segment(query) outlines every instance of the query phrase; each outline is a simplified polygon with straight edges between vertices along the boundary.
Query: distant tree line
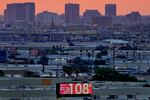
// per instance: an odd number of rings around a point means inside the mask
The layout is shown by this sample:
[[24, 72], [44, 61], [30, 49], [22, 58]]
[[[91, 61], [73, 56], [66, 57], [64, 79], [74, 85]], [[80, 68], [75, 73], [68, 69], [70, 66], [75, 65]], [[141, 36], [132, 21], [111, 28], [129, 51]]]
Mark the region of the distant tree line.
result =
[[131, 76], [127, 74], [121, 74], [115, 70], [110, 68], [103, 68], [97, 67], [95, 70], [95, 74], [92, 79], [92, 80], [105, 81], [129, 81], [134, 82], [139, 81], [133, 76]]

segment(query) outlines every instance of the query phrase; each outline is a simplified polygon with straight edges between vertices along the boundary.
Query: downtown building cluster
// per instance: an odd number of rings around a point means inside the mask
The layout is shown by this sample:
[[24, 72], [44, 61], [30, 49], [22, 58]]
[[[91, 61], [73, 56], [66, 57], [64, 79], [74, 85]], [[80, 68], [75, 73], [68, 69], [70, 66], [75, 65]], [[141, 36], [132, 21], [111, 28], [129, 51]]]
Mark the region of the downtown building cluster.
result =
[[28, 3], [17, 3], [7, 4], [7, 6], [5, 10], [4, 11], [4, 24], [7, 25], [13, 25], [17, 26], [24, 25], [22, 26], [29, 25], [48, 26], [53, 25], [51, 24], [58, 26], [96, 26], [105, 27], [115, 25], [113, 24], [120, 25], [130, 25], [128, 26], [138, 25], [142, 23], [148, 22], [146, 18], [144, 20], [141, 15], [138, 11], [132, 11], [131, 13], [127, 14], [124, 16], [118, 16], [117, 13], [117, 5], [115, 4], [106, 4], [105, 7], [105, 14], [103, 15], [96, 9], [86, 9], [82, 16], [80, 14], [80, 5], [78, 4], [69, 3], [65, 4], [64, 12], [65, 13], [60, 15], [54, 12], [45, 11], [41, 12], [36, 15], [35, 12], [35, 4], [31, 2], [26, 2]]

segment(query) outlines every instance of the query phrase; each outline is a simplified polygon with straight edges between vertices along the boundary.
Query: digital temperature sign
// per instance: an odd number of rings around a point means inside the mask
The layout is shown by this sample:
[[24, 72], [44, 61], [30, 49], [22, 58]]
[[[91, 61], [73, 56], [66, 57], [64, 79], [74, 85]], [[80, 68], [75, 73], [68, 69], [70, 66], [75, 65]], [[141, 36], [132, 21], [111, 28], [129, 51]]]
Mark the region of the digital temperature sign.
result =
[[58, 84], [57, 85], [57, 96], [64, 97], [79, 96], [89, 96], [93, 94], [93, 87], [92, 83], [60, 83]]

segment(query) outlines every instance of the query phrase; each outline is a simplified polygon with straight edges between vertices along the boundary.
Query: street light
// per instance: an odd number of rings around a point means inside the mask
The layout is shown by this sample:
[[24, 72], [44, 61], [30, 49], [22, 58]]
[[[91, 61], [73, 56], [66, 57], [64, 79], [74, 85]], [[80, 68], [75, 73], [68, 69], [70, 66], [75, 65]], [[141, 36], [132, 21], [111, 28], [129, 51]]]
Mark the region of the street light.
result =
[[57, 67], [56, 72], [56, 76], [58, 79], [58, 60], [60, 59], [57, 58], [55, 59]]
[[42, 72], [45, 73], [45, 66], [47, 62], [46, 52], [44, 51], [43, 50], [41, 59], [42, 63]]
[[113, 44], [113, 65], [114, 71], [116, 66], [115, 64], [115, 60], [116, 52], [115, 50], [116, 48]]

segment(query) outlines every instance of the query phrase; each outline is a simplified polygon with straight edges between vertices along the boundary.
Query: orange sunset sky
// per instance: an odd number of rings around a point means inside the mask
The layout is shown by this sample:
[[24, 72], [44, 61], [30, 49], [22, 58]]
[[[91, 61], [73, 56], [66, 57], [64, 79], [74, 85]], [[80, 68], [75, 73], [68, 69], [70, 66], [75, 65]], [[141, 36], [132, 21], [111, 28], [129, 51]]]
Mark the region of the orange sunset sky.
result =
[[50, 11], [52, 12], [56, 12], [60, 14], [64, 13], [64, 4], [67, 3], [76, 3], [80, 4], [80, 14], [82, 14], [85, 10], [86, 9], [97, 9], [102, 13], [100, 14], [104, 14], [104, 7], [106, 3], [116, 3], [117, 5], [117, 14], [119, 15], [123, 15], [128, 13], [132, 11], [138, 11], [143, 15], [150, 15], [150, 0], [0, 0], [0, 14], [3, 15], [4, 8], [6, 8], [6, 4], [9, 3], [26, 2], [35, 2], [36, 6], [36, 13], [40, 12], [44, 10]]

